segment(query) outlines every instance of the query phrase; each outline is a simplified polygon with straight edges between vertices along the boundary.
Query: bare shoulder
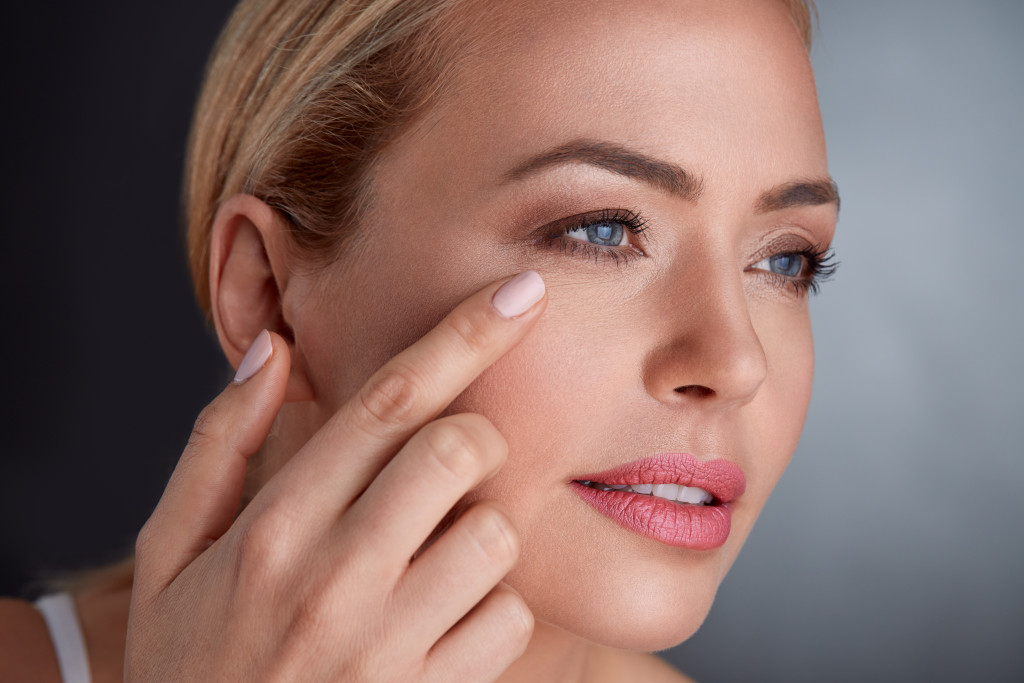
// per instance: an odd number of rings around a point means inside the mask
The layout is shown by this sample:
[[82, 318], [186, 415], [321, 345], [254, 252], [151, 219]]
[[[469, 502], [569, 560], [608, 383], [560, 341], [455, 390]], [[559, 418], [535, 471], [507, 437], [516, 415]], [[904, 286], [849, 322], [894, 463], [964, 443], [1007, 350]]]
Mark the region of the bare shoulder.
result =
[[0, 597], [0, 661], [4, 662], [1, 680], [27, 680], [59, 683], [60, 677], [56, 657], [46, 624], [41, 615], [32, 604], [24, 601]]
[[647, 683], [695, 683], [689, 678], [662, 659], [653, 654], [630, 652], [610, 649], [603, 652], [600, 659], [601, 663], [597, 668], [598, 680], [604, 681], [624, 683], [633, 681]]

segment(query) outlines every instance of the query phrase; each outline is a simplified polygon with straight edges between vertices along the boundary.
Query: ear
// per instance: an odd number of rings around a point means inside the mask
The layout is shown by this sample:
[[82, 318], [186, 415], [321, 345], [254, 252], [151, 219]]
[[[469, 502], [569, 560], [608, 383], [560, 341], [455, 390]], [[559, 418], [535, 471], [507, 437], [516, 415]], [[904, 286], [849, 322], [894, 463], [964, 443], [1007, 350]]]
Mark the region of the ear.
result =
[[285, 401], [312, 400], [314, 396], [311, 383], [306, 373], [306, 364], [296, 351], [294, 334], [282, 304], [291, 274], [287, 232], [290, 228], [286, 219], [258, 198], [248, 195], [234, 195], [221, 204], [214, 220], [211, 239], [210, 288], [212, 315], [219, 342], [231, 366], [237, 368], [252, 342], [263, 329], [275, 331], [289, 343], [292, 361]]

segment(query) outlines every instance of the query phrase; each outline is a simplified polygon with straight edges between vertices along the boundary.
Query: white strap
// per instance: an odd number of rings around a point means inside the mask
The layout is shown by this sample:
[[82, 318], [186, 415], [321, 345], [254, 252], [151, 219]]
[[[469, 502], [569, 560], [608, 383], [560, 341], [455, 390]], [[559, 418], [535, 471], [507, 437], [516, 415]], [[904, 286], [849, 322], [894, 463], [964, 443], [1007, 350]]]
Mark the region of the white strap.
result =
[[72, 597], [67, 592], [41, 597], [35, 604], [46, 622], [55, 648], [60, 669], [64, 683], [91, 683], [88, 658], [83, 636]]

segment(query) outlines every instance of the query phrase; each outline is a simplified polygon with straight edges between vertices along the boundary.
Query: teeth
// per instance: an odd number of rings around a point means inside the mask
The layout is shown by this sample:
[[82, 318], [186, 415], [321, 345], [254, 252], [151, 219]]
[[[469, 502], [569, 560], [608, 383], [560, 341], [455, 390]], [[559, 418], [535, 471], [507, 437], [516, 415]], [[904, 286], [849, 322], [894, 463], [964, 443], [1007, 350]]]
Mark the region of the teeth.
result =
[[659, 484], [653, 486], [653, 496], [673, 501], [678, 499], [680, 487], [676, 484]]
[[626, 491], [644, 495], [649, 495], [686, 504], [699, 505], [711, 504], [715, 498], [708, 492], [698, 487], [689, 487], [676, 484], [636, 484], [632, 485], [606, 484], [598, 482], [582, 481], [583, 484], [602, 491]]
[[698, 504], [702, 503], [706, 492], [696, 487], [680, 487], [679, 495], [676, 497], [679, 502], [691, 504]]

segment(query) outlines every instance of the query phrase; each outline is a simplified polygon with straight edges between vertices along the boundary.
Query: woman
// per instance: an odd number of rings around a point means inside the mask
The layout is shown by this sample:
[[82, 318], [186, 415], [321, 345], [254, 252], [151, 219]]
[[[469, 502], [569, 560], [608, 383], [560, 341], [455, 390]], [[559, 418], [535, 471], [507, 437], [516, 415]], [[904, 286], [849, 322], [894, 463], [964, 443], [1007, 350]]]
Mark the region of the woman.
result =
[[[205, 410], [159, 505], [139, 537], [133, 589], [92, 590], [76, 601], [93, 678], [372, 680], [680, 680], [647, 652], [672, 646], [692, 635], [796, 445], [809, 398], [814, 360], [806, 298], [826, 274], [837, 208], [806, 48], [809, 19], [804, 4], [782, 0], [488, 3], [471, 1], [242, 2], [219, 42], [198, 109], [190, 149], [187, 194], [191, 259], [199, 298], [237, 379]], [[4, 661], [39, 680], [58, 677], [58, 663], [44, 619], [29, 604], [3, 604]]]

